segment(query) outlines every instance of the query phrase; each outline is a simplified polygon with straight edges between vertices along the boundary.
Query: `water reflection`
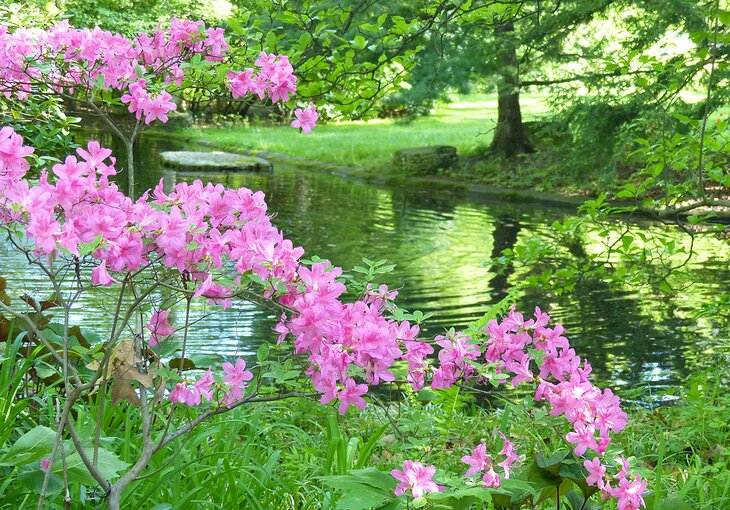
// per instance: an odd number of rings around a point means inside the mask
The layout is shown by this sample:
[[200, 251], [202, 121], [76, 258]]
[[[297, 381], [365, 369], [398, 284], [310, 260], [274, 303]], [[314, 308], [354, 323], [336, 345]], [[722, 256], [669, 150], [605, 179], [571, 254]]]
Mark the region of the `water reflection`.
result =
[[[426, 330], [430, 335], [449, 327], [461, 327], [478, 318], [512, 286], [525, 276], [524, 270], [509, 270], [498, 276], [488, 261], [503, 249], [524, 242], [533, 237], [549, 235], [551, 222], [565, 218], [566, 212], [528, 204], [471, 201], [429, 188], [386, 188], [277, 165], [273, 174], [211, 174], [200, 177], [229, 185], [265, 190], [270, 212], [277, 214], [274, 223], [309, 254], [317, 254], [345, 268], [358, 264], [363, 256], [373, 259], [386, 258], [397, 266], [387, 281], [400, 287], [400, 306], [435, 313]], [[728, 331], [714, 332], [707, 323], [697, 323], [689, 313], [730, 281], [726, 257], [712, 240], [704, 240], [691, 272], [694, 285], [668, 298], [642, 293], [633, 288], [613, 289], [599, 282], [586, 281], [564, 296], [531, 290], [522, 300], [520, 307], [527, 311], [538, 305], [564, 324], [577, 353], [591, 360], [598, 381], [626, 386], [648, 381], [652, 392], [673, 384], [699, 362], [728, 354]], [[193, 352], [237, 356], [252, 354], [260, 342], [273, 339], [271, 330], [277, 318], [272, 313], [247, 303], [237, 303], [225, 313], [197, 301], [192, 308], [192, 319], [200, 322], [188, 344]], [[169, 141], [147, 141], [139, 151], [141, 189], [152, 187], [164, 176], [167, 190], [177, 182], [192, 180], [200, 176], [160, 169], [157, 163], [159, 151], [181, 147]], [[29, 269], [23, 259], [0, 243], [0, 255], [13, 295], [24, 291], [41, 296], [48, 291], [40, 274]], [[108, 328], [114, 304], [111, 296], [100, 296], [101, 307], [80, 303], [73, 319], [95, 327]], [[588, 253], [596, 250], [594, 237], [587, 235], [580, 249]], [[178, 320], [183, 312], [179, 305], [176, 311]]]

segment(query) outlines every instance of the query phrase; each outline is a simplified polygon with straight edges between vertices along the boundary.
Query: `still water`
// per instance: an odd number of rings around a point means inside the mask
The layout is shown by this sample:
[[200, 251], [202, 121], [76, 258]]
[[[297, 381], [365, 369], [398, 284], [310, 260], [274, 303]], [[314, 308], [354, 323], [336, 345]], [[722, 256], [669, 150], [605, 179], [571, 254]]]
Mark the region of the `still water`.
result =
[[[489, 260], [503, 250], [536, 237], [550, 238], [552, 222], [565, 219], [572, 212], [534, 204], [468, 199], [431, 187], [384, 187], [278, 164], [272, 174], [247, 174], [233, 173], [194, 175], [160, 168], [159, 151], [187, 148], [166, 140], [143, 140], [138, 161], [139, 190], [152, 187], [163, 177], [169, 190], [176, 182], [198, 178], [264, 191], [276, 225], [309, 255], [316, 254], [346, 269], [360, 263], [362, 257], [387, 260], [397, 266], [385, 282], [400, 289], [398, 304], [405, 309], [434, 313], [426, 328], [430, 336], [451, 327], [461, 327], [478, 318], [526, 273], [521, 269], [505, 277], [497, 275]], [[730, 349], [729, 330], [693, 316], [693, 310], [712, 296], [726, 289], [730, 281], [727, 245], [707, 239], [690, 269], [693, 285], [668, 297], [633, 288], [615, 289], [598, 282], [584, 281], [572, 292], [561, 295], [547, 291], [530, 291], [517, 306], [528, 313], [538, 305], [566, 327], [567, 335], [579, 355], [591, 360], [596, 380], [626, 388], [643, 385], [642, 398], [653, 400], [697, 367], [725, 363]], [[191, 352], [243, 357], [253, 354], [260, 342], [274, 339], [271, 330], [276, 321], [275, 314], [241, 302], [225, 312], [199, 305], [193, 311], [194, 318], [201, 320], [189, 342]], [[4, 242], [0, 244], [1, 271], [14, 295], [25, 292], [42, 296], [47, 291], [40, 273], [31, 269]], [[109, 327], [111, 311], [81, 302], [72, 320], [101, 329]], [[594, 240], [587, 236], [582, 249], [590, 254]], [[101, 138], [105, 145], [112, 146], [112, 140]]]

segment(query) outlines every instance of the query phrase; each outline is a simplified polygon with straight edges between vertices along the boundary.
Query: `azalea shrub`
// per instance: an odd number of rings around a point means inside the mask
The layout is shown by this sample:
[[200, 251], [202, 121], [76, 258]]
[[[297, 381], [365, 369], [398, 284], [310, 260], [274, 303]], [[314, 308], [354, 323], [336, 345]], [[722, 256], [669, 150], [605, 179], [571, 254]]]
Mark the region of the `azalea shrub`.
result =
[[[262, 52], [254, 59], [250, 55], [226, 57], [229, 47], [222, 27], [206, 27], [204, 22], [173, 18], [168, 26], [130, 38], [101, 29], [76, 29], [66, 19], [49, 26], [26, 26], [10, 27], [0, 22], [0, 93], [6, 98], [23, 102], [48, 98], [80, 103], [103, 121], [111, 132], [126, 145], [129, 194], [134, 196], [134, 145], [142, 128], [155, 121], [167, 122], [169, 114], [178, 108], [175, 97], [204, 83], [210, 91], [237, 99], [254, 96], [272, 103], [288, 103], [296, 92], [297, 78], [287, 56]], [[292, 125], [307, 134], [313, 129], [318, 118], [315, 106], [310, 103], [306, 108], [296, 108]], [[131, 127], [117, 121], [110, 114], [124, 106], [133, 116]], [[240, 70], [252, 60], [254, 65]]]
[[[590, 367], [570, 346], [560, 325], [549, 327], [549, 317], [538, 308], [531, 320], [512, 310], [506, 318], [467, 332], [450, 331], [429, 341], [420, 338], [415, 316], [395, 306], [396, 291], [366, 282], [353, 300], [348, 300], [342, 270], [326, 261], [301, 261], [305, 250], [292, 244], [271, 222], [262, 193], [199, 182], [178, 184], [168, 192], [162, 183], [133, 202], [109, 179], [116, 174], [110, 151], [93, 142], [33, 182], [24, 179], [31, 150], [11, 128], [0, 129], [2, 221], [11, 243], [47, 276], [55, 292], [51, 306], [62, 309], [65, 320], [61, 323], [43, 319], [42, 309], [30, 310], [0, 302], [0, 308], [24, 328], [25, 341], [48, 349], [59, 376], [64, 376], [63, 411], [48, 458], [36, 459], [47, 478], [64, 474], [59, 449], [66, 433], [92, 478], [109, 492], [110, 504], [145, 467], [154, 453], [212, 416], [247, 403], [309, 394], [300, 390], [287, 392], [284, 379], [277, 383], [277, 371], [299, 367], [324, 405], [335, 401], [340, 413], [366, 406], [365, 396], [372, 386], [396, 381], [396, 361], [403, 360], [406, 380], [416, 392], [426, 385], [435, 390], [471, 383], [533, 385], [535, 405], [544, 402], [549, 415], [562, 417], [571, 429], [559, 437], [574, 450], [559, 457], [557, 481], [572, 480], [588, 499], [595, 492], [618, 499], [620, 509], [640, 508], [646, 483], [630, 474], [628, 462], [611, 451], [611, 435], [625, 427], [627, 417], [610, 389], [601, 390], [589, 381]], [[174, 325], [169, 320], [171, 302], [180, 301], [188, 311], [193, 300], [204, 300], [225, 310], [235, 298], [270, 304], [281, 310], [277, 343], [290, 349], [294, 357], [271, 362], [265, 349], [251, 371], [243, 358], [194, 374], [185, 369], [187, 340], [195, 330], [186, 312], [184, 322]], [[91, 454], [75, 431], [71, 411], [82, 395], [97, 391], [100, 385], [112, 385], [114, 402], [125, 400], [142, 408], [145, 448], [136, 464], [119, 468], [124, 473], [114, 482], [93, 463]], [[530, 488], [530, 475], [517, 485], [510, 485], [514, 465], [527, 460], [526, 452], [520, 454], [519, 439], [502, 434], [496, 440], [475, 446], [461, 458], [468, 466], [460, 491], [478, 489], [481, 497], [540, 499]], [[109, 335], [86, 347], [67, 319], [81, 295], [100, 287], [114, 287], [118, 293], [118, 306]], [[446, 490], [432, 480], [437, 468], [409, 459], [392, 476], [399, 481], [392, 494], [420, 499]], [[179, 406], [199, 408], [198, 417], [191, 421], [180, 420]]]
[[[4, 358], [26, 382], [16, 401], [32, 399], [34, 405], [14, 410], [24, 424], [8, 434], [0, 462], [7, 471], [7, 483], [21, 482], [38, 495], [38, 507], [62, 494], [65, 505], [94, 493], [113, 509], [120, 508], [124, 492], [144, 475], [155, 458], [170, 454], [169, 446], [208, 424], [214, 417], [242, 407], [295, 398], [314, 398], [344, 414], [366, 409], [374, 387], [386, 384], [408, 385], [406, 392], [447, 391], [455, 386], [530, 387], [531, 398], [518, 408], [546, 431], [540, 445], [514, 434], [507, 421], [496, 433], [454, 455], [464, 463], [460, 473], [428, 463], [427, 457], [406, 458], [396, 466], [369, 466], [371, 455], [364, 455], [357, 465], [347, 465], [348, 455], [340, 456], [340, 473], [322, 481], [344, 491], [339, 506], [354, 508], [352, 490], [368, 495], [366, 506], [402, 506], [490, 504], [497, 507], [533, 506], [547, 500], [578, 497], [583, 508], [595, 493], [616, 501], [620, 510], [641, 508], [646, 484], [611, 442], [628, 419], [617, 396], [590, 383], [591, 366], [571, 348], [560, 324], [551, 326], [549, 316], [537, 308], [531, 320], [512, 309], [502, 320], [422, 339], [420, 323], [428, 317], [396, 306], [397, 291], [375, 280], [389, 269], [383, 262], [366, 260], [356, 280], [328, 261], [317, 258], [303, 259], [304, 251], [274, 226], [263, 192], [202, 182], [160, 183], [137, 198], [123, 193], [116, 182], [118, 171], [112, 152], [93, 141], [34, 177], [27, 175], [33, 150], [10, 126], [0, 128], [0, 223], [9, 244], [45, 277], [50, 293], [49, 297], [0, 295], [3, 342], [14, 350]], [[43, 30], [0, 30], [3, 91], [22, 100], [37, 93], [100, 95], [125, 105], [136, 124], [163, 121], [175, 107], [170, 91], [181, 85], [191, 62], [221, 62], [226, 46], [222, 31], [175, 19], [169, 28], [129, 40], [100, 30], [75, 30], [65, 23]], [[278, 325], [251, 359], [232, 359], [203, 366], [192, 359], [189, 344], [197, 329], [190, 308], [201, 301], [222, 314], [236, 299], [277, 311]], [[292, 67], [285, 56], [260, 53], [254, 67], [241, 71], [224, 70], [229, 91], [235, 98], [251, 94], [285, 103], [296, 90]], [[98, 305], [108, 312], [108, 324], [96, 331], [72, 323], [79, 306], [103, 295], [112, 300]], [[292, 126], [308, 134], [318, 119], [315, 106], [296, 109]], [[136, 444], [135, 454], [120, 458], [120, 434]], [[133, 414], [120, 430], [106, 425]], [[372, 454], [377, 438], [364, 450]]]

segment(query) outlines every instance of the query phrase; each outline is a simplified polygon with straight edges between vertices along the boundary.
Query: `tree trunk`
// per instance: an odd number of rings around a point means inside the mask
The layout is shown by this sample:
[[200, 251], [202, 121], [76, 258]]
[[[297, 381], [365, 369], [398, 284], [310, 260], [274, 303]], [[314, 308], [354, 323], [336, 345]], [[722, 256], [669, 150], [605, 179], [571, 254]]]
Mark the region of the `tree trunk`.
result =
[[128, 195], [132, 200], [136, 200], [135, 191], [135, 173], [134, 150], [134, 145], [136, 139], [132, 138], [125, 143], [127, 155], [127, 167], [128, 189]]
[[514, 29], [514, 25], [511, 21], [501, 25], [494, 30], [501, 43], [501, 47], [499, 51], [499, 64], [500, 80], [498, 86], [498, 120], [490, 148], [493, 153], [511, 157], [518, 154], [534, 152], [534, 148], [527, 137], [522, 121], [519, 99], [519, 70], [515, 42], [512, 36]]

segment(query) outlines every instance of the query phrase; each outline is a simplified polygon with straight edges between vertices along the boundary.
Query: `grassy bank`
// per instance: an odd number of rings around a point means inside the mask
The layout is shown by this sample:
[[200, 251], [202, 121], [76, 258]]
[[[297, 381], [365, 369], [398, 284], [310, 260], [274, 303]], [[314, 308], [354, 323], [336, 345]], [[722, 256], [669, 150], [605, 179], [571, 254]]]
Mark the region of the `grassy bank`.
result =
[[[386, 425], [386, 433], [378, 430], [389, 422], [382, 408], [375, 404], [360, 412], [351, 412], [340, 418], [332, 408], [305, 400], [283, 402], [239, 411], [215, 420], [211, 427], [199, 431], [189, 439], [184, 454], [158, 466], [160, 472], [141, 482], [127, 502], [137, 506], [142, 496], [148, 503], [174, 500], [177, 484], [170, 475], [183, 475], [192, 482], [183, 502], [205, 502], [209, 508], [235, 508], [241, 498], [262, 503], [260, 508], [302, 508], [317, 509], [346, 508], [340, 490], [334, 490], [323, 477], [346, 474], [355, 467], [374, 467], [385, 472], [401, 465], [404, 458], [419, 458], [459, 474], [465, 467], [459, 460], [460, 454], [490, 434], [503, 415], [473, 405], [465, 392], [450, 391], [427, 403], [410, 398], [392, 405], [389, 414], [397, 419], [401, 431], [412, 435], [408, 445], [397, 447], [396, 430]], [[730, 401], [719, 372], [691, 379], [679, 395], [675, 405], [652, 410], [630, 409], [629, 427], [617, 436], [618, 444], [648, 483], [648, 492], [645, 498], [648, 510], [714, 510], [730, 508]], [[512, 433], [531, 434], [538, 423], [526, 428], [518, 416], [512, 416]], [[616, 508], [615, 501], [600, 505], [598, 495], [585, 508], [612, 510]], [[375, 435], [377, 440], [365, 455], [365, 443]], [[554, 503], [535, 506], [543, 510], [555, 508]], [[529, 463], [524, 450], [521, 464]], [[432, 448], [443, 444], [451, 445], [447, 449]]]
[[[410, 122], [396, 119], [377, 119], [366, 121], [331, 123], [320, 125], [309, 135], [303, 135], [288, 126], [276, 126], [256, 124], [250, 126], [190, 128], [177, 132], [194, 140], [207, 140], [219, 146], [234, 150], [265, 150], [320, 161], [370, 170], [385, 170], [391, 165], [394, 151], [402, 148], [435, 145], [451, 145], [456, 147], [460, 155], [469, 155], [482, 152], [490, 144], [497, 114], [497, 95], [475, 95], [460, 96], [456, 102], [439, 107], [432, 115], [418, 118]], [[523, 115], [526, 120], [535, 120], [546, 112], [545, 95], [524, 95], [521, 100]]]

